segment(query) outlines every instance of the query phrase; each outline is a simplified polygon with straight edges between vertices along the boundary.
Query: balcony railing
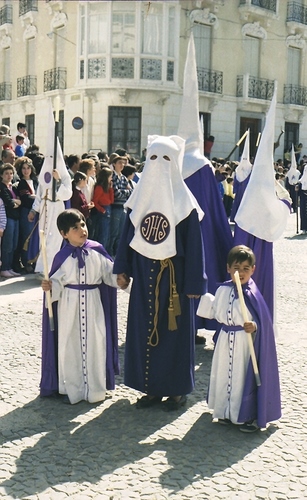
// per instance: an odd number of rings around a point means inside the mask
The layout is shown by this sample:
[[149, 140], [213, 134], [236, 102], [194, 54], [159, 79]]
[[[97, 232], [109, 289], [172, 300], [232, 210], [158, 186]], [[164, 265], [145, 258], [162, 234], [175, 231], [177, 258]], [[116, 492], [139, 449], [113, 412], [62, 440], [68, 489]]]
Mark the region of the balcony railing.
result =
[[248, 6], [252, 6], [259, 7], [266, 10], [276, 13], [277, 0], [240, 0], [240, 6], [244, 5]]
[[290, 85], [284, 85], [284, 98], [283, 100], [284, 104], [291, 104], [305, 106], [307, 105], [307, 87]]
[[289, 22], [294, 22], [307, 25], [307, 7], [305, 7], [299, 3], [295, 2], [289, 2], [287, 6], [287, 16], [286, 21]]
[[17, 97], [20, 97], [32, 95], [36, 95], [37, 93], [37, 80], [36, 76], [32, 76], [28, 75], [24, 77], [22, 77], [17, 79]]
[[12, 5], [4, 5], [0, 10], [0, 25], [7, 24], [12, 24]]
[[248, 75], [241, 75], [237, 77], [237, 91], [236, 93], [237, 97], [241, 97], [254, 99], [271, 100], [273, 96], [275, 84], [273, 80], [262, 79]]
[[12, 87], [11, 83], [3, 82], [1, 83], [0, 84], [0, 101], [7, 100], [11, 100], [12, 88]]
[[219, 71], [215, 71], [202, 68], [197, 68], [198, 85], [199, 91], [211, 92], [213, 93], [222, 94], [223, 88], [223, 73]]
[[66, 68], [54, 68], [44, 72], [44, 92], [59, 89], [66, 89], [66, 77], [67, 73]]
[[19, 16], [22, 16], [27, 13], [33, 11], [38, 11], [38, 0], [19, 0]]

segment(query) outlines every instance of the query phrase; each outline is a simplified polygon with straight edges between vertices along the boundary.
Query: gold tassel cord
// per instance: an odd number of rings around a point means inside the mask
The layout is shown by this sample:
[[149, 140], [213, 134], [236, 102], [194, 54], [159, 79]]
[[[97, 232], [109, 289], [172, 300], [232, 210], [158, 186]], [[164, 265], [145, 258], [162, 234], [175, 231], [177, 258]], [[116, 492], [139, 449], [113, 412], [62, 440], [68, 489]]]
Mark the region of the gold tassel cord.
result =
[[159, 301], [159, 288], [162, 275], [165, 269], [169, 266], [170, 276], [170, 291], [168, 313], [168, 328], [171, 332], [177, 330], [176, 316], [179, 316], [181, 313], [181, 309], [180, 305], [179, 296], [177, 292], [175, 280], [175, 273], [173, 264], [171, 259], [165, 259], [160, 261], [161, 267], [157, 277], [155, 291], [155, 313], [153, 322], [154, 326], [150, 336], [148, 340], [148, 345], [154, 347], [158, 345], [159, 341], [159, 337], [157, 325], [158, 325]]

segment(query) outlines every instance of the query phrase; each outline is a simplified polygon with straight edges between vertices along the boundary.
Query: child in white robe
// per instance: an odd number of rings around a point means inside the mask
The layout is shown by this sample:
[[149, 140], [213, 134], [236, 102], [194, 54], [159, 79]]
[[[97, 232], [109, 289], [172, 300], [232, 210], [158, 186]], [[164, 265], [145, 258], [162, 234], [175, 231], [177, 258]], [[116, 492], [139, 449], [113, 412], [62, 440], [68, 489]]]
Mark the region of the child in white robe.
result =
[[[103, 283], [112, 287], [126, 288], [128, 284], [124, 277], [117, 278], [113, 273], [113, 263], [100, 244], [87, 240], [88, 232], [84, 216], [78, 210], [70, 209], [61, 213], [57, 220], [58, 228], [62, 236], [68, 243], [55, 257], [54, 265], [58, 258], [59, 264], [53, 266], [51, 280], [42, 280], [42, 287], [44, 291], [51, 290], [53, 302], [58, 301], [58, 394], [66, 395], [70, 403], [74, 404], [82, 400], [92, 403], [104, 400], [107, 388], [107, 368], [108, 364], [107, 355], [107, 320], [106, 315], [111, 313], [103, 307], [99, 286]], [[49, 378], [48, 371], [50, 363], [43, 360], [41, 391], [41, 395], [46, 395], [46, 385], [44, 381]], [[44, 357], [44, 337], [43, 339], [43, 359]], [[112, 350], [117, 350], [117, 344]]]
[[[238, 245], [229, 252], [227, 260], [227, 270], [232, 280], [222, 284], [217, 290], [215, 296], [208, 293], [201, 297], [197, 313], [200, 317], [215, 318], [221, 325], [221, 329], [218, 335], [213, 356], [210, 379], [208, 399], [208, 407], [213, 410], [213, 418], [223, 425], [231, 423], [240, 425], [239, 429], [243, 432], [253, 432], [265, 427], [268, 422], [279, 419], [281, 414], [279, 381], [276, 351], [272, 322], [268, 309], [260, 292], [251, 277], [255, 269], [255, 256], [251, 249], [243, 245]], [[248, 341], [248, 334], [252, 336], [261, 379], [261, 386], [257, 387], [250, 359], [250, 353]], [[238, 271], [247, 309], [248, 321], [244, 322], [236, 287], [234, 273]]]

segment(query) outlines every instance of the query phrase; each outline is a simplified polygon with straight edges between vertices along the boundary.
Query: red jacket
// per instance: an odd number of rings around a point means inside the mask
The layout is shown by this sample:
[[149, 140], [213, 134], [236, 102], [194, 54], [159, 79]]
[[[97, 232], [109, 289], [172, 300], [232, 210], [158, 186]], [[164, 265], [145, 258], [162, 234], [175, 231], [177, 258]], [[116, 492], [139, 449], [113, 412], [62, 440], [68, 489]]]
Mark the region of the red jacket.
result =
[[100, 212], [104, 214], [105, 210], [104, 206], [112, 204], [114, 201], [114, 192], [113, 188], [109, 188], [109, 191], [106, 193], [100, 185], [96, 185], [94, 189], [93, 201], [96, 209]]

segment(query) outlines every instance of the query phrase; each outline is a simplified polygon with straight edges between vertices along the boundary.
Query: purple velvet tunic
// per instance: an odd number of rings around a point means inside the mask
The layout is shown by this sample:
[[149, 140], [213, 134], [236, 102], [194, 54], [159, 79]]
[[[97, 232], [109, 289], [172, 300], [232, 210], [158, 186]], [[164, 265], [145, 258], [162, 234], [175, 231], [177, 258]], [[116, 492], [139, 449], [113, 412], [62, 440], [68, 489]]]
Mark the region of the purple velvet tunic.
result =
[[[205, 165], [185, 180], [185, 181], [190, 190], [194, 195], [205, 214], [201, 222], [201, 229], [202, 233], [206, 268], [208, 292], [214, 294], [219, 284], [227, 279], [227, 255], [233, 245], [233, 240], [230, 227], [219, 191], [216, 179], [210, 166]], [[196, 315], [196, 328], [216, 329], [217, 325], [217, 321], [201, 318]]]
[[[176, 226], [176, 255], [171, 258], [175, 272], [175, 279], [181, 307], [181, 315], [176, 317], [178, 329], [172, 331], [168, 328], [168, 313], [170, 289], [170, 276], [168, 267], [163, 271], [157, 293], [156, 290], [157, 280], [161, 267], [161, 261], [145, 257], [131, 248], [129, 244], [134, 236], [134, 227], [127, 216], [114, 265], [114, 273], [125, 273], [133, 278], [129, 305], [126, 341], [124, 383], [128, 386], [151, 395], [160, 396], [176, 396], [190, 393], [194, 387], [194, 337], [195, 329], [194, 322], [195, 316], [194, 301], [188, 298], [187, 294], [202, 295], [205, 287], [202, 254], [203, 256], [200, 227], [196, 209], [190, 215]], [[159, 339], [156, 346], [149, 345], [148, 340], [154, 327], [155, 307], [158, 300], [157, 326]]]

